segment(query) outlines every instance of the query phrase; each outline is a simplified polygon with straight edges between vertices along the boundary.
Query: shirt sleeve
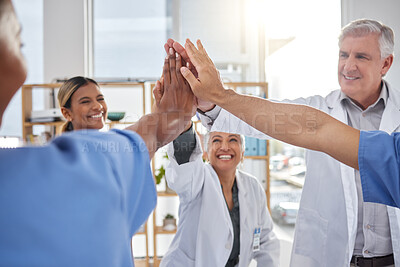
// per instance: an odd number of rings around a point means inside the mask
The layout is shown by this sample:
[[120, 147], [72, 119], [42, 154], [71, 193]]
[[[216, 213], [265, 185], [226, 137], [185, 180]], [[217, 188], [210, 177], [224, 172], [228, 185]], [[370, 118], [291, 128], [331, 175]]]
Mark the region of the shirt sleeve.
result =
[[179, 165], [189, 162], [190, 157], [192, 154], [196, 147], [196, 136], [193, 127], [193, 123], [192, 125], [189, 130], [188, 130], [183, 133], [173, 141], [174, 153], [176, 160]]
[[179, 164], [175, 157], [175, 153], [174, 146], [172, 142], [167, 145], [167, 153], [170, 161], [166, 169], [166, 179], [169, 187], [175, 191], [178, 195], [181, 203], [190, 201], [197, 196], [201, 189], [204, 182], [205, 168], [205, 164], [202, 159], [202, 151], [199, 138], [197, 134], [195, 136], [196, 140], [195, 147], [193, 151], [190, 156], [189, 161], [185, 163]]
[[[80, 169], [82, 173], [88, 172], [95, 176], [102, 177], [103, 181], [109, 183], [109, 191], [103, 194], [113, 194], [119, 198], [121, 203], [120, 207], [122, 214], [125, 214], [125, 218], [129, 232], [133, 235], [146, 220], [155, 206], [157, 197], [154, 180], [150, 166], [150, 160], [148, 150], [144, 142], [140, 136], [133, 131], [121, 130], [112, 130], [108, 132], [77, 131], [58, 137], [52, 142], [51, 146], [59, 151], [62, 151], [63, 157], [70, 157], [69, 162], [73, 161], [78, 163], [76, 169]], [[97, 180], [92, 181], [92, 187], [96, 186]], [[92, 190], [89, 182], [87, 190]]]
[[361, 131], [360, 135], [359, 152], [358, 157], [359, 165], [364, 201], [369, 202], [374, 202], [396, 207], [400, 207], [400, 171], [399, 167], [400, 134], [396, 133], [390, 135], [384, 132], [378, 131], [373, 131], [369, 132]]
[[157, 200], [157, 196], [154, 178], [151, 171], [149, 153], [147, 148], [144, 142], [140, 136], [134, 132], [125, 130], [112, 130], [125, 138], [124, 142], [120, 142], [125, 146], [125, 150], [122, 150], [120, 154], [115, 154], [115, 158], [112, 159], [116, 169], [121, 170], [114, 173], [118, 173], [118, 177], [121, 181], [124, 199], [126, 202], [127, 213], [131, 228], [131, 233], [135, 233], [143, 223], [145, 223], [150, 214], [155, 207]]
[[210, 131], [212, 126], [213, 126], [214, 122], [218, 116], [222, 108], [216, 105], [214, 108], [209, 111], [205, 112], [202, 111], [198, 109], [197, 111], [200, 118], [203, 126], [208, 130]]

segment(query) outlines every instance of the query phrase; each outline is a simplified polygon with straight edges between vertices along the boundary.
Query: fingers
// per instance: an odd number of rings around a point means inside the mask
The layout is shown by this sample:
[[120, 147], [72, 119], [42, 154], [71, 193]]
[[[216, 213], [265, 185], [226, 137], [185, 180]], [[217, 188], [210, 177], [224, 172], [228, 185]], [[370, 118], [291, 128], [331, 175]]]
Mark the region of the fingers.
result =
[[169, 70], [170, 66], [169, 65], [169, 61], [168, 57], [166, 57], [164, 62], [163, 71], [164, 85], [169, 85], [171, 82], [170, 72]]
[[160, 80], [160, 84], [161, 88], [160, 86], [161, 92], [161, 96], [165, 95], [164, 94], [164, 79], [162, 76]]
[[169, 56], [168, 54], [169, 62], [169, 69], [171, 81], [171, 84], [177, 84], [178, 80], [176, 72], [176, 54], [174, 49], [172, 48], [170, 48], [169, 51]]
[[199, 81], [197, 79], [190, 70], [186, 67], [181, 67], [180, 71], [185, 79], [189, 84], [192, 89], [197, 87], [199, 85]]
[[198, 39], [196, 43], [197, 43], [197, 46], [200, 51], [203, 50], [204, 50], [204, 48], [200, 40]]
[[194, 66], [196, 68], [201, 64], [201, 60], [199, 56], [199, 52], [192, 42], [188, 39], [187, 38], [185, 45], [185, 47], [191, 62]]
[[181, 57], [177, 52], [176, 57], [176, 73], [179, 85], [180, 84], [186, 84], [186, 81], [181, 74], [180, 69], [182, 66], [182, 59]]
[[200, 40], [198, 38], [197, 42], [198, 50], [206, 57], [209, 62], [213, 64], [212, 60], [211, 59], [208, 55]]
[[169, 38], [165, 44], [164, 47], [166, 53], [168, 54], [169, 52], [169, 48], [173, 48], [173, 45], [175, 41], [173, 39]]
[[189, 62], [190, 60], [188, 55], [185, 49], [180, 43], [176, 42], [173, 43], [173, 48], [174, 48], [176, 52], [180, 54], [184, 61]]
[[157, 81], [155, 86], [153, 90], [153, 97], [154, 95], [156, 105], [158, 106], [161, 100], [162, 96], [161, 84], [160, 81]]

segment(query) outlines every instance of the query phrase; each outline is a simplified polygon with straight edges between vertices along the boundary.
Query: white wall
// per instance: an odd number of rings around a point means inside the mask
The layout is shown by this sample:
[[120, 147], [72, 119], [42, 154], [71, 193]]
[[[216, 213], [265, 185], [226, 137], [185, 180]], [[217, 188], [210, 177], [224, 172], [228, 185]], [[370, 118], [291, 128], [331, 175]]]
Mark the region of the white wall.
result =
[[85, 70], [85, 24], [84, 20], [85, 16], [84, 8], [87, 0], [44, 0], [44, 16], [43, 20], [44, 30], [44, 83], [52, 82], [56, 78], [72, 77], [78, 75], [86, 75]]
[[398, 58], [400, 55], [400, 18], [399, 14], [400, 8], [400, 1], [396, 0], [386, 0], [382, 1], [370, 0], [341, 0], [342, 4], [342, 27], [351, 21], [356, 19], [365, 18], [375, 19], [380, 21], [393, 29], [395, 34], [395, 55], [394, 62], [386, 77], [387, 81], [400, 90], [400, 58]]

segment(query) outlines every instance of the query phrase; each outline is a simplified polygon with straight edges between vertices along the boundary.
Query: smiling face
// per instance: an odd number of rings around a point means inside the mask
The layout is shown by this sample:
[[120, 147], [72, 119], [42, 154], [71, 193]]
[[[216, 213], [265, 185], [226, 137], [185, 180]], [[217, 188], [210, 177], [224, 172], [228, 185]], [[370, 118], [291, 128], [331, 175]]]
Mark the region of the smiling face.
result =
[[107, 114], [107, 106], [103, 96], [98, 87], [93, 83], [89, 82], [81, 87], [75, 91], [71, 97], [71, 107], [67, 108], [63, 107], [62, 112], [64, 116], [67, 120], [71, 121], [73, 126], [74, 130], [87, 129], [100, 129], [104, 127]]
[[218, 174], [221, 172], [228, 172], [235, 173], [237, 165], [241, 162], [244, 153], [241, 142], [240, 135], [236, 134], [227, 133], [219, 132], [212, 132], [209, 139], [208, 144], [208, 149], [207, 154], [209, 162], [217, 173]]
[[338, 78], [341, 90], [357, 104], [364, 109], [376, 101], [380, 94], [382, 77], [389, 69], [392, 63], [393, 59], [392, 55], [382, 60], [380, 50], [378, 39], [379, 39], [379, 35], [375, 33], [371, 33], [364, 36], [356, 37], [350, 35], [344, 38], [340, 45], [338, 69]]
[[20, 86], [24, 83], [27, 74], [26, 63], [21, 51], [21, 28], [16, 16], [14, 10], [10, 1], [4, 0], [0, 2], [0, 80], [0, 126], [3, 113], [11, 99]]

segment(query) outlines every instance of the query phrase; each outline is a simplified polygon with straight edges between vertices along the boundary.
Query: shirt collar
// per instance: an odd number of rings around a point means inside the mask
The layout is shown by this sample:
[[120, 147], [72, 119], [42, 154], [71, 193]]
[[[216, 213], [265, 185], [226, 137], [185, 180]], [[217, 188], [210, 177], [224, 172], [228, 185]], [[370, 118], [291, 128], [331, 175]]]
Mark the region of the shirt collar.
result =
[[[368, 107], [369, 108], [371, 108], [377, 105], [377, 104], [382, 98], [385, 107], [387, 102], [388, 96], [388, 90], [385, 82], [383, 80], [382, 82], [382, 89], [378, 98], [375, 103]], [[350, 103], [358, 107], [348, 96], [341, 91], [340, 90], [340, 95], [339, 99], [342, 104], [344, 101], [348, 101], [348, 103]]]

